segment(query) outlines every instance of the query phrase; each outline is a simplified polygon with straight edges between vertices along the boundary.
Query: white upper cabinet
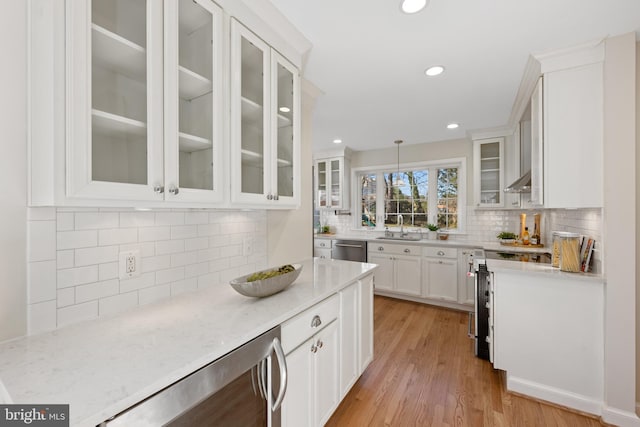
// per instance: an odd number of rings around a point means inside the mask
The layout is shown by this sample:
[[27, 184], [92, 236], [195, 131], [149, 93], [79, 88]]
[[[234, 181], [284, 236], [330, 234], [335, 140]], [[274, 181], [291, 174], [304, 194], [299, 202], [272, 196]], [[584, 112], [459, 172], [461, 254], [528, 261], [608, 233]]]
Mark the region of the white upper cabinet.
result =
[[504, 206], [504, 138], [488, 138], [490, 139], [474, 140], [474, 173], [475, 195], [475, 206], [480, 207], [495, 208]]
[[261, 39], [237, 21], [232, 20], [231, 27], [231, 135], [232, 167], [231, 202], [273, 208], [298, 207], [300, 198], [299, 141], [300, 83], [297, 69]]
[[339, 153], [335, 151], [318, 155], [314, 163], [315, 201], [317, 210], [318, 209], [349, 210], [349, 191], [350, 151], [346, 149]]
[[[30, 95], [29, 120], [32, 124], [29, 141], [30, 181], [30, 205], [73, 205], [167, 207], [171, 206], [296, 208], [299, 204], [300, 188], [299, 140], [300, 136], [300, 80], [298, 68], [304, 51], [311, 46], [288, 22], [278, 21], [278, 33], [269, 25], [280, 16], [272, 5], [261, 5], [258, 10], [240, 1], [182, 0], [33, 0], [29, 13], [29, 75]], [[293, 60], [289, 62], [263, 39], [269, 41]], [[259, 37], [236, 21], [246, 19]]]
[[165, 190], [171, 198], [195, 202], [221, 202], [223, 195], [223, 103], [223, 98], [222, 11], [209, 0], [164, 0], [165, 30], [164, 48], [165, 72]]
[[67, 24], [66, 28], [67, 68], [66, 114], [67, 122], [67, 197], [114, 199], [156, 200], [159, 196], [153, 189], [163, 187], [163, 147], [162, 4], [158, 2], [139, 0], [128, 1], [94, 0], [67, 2]]

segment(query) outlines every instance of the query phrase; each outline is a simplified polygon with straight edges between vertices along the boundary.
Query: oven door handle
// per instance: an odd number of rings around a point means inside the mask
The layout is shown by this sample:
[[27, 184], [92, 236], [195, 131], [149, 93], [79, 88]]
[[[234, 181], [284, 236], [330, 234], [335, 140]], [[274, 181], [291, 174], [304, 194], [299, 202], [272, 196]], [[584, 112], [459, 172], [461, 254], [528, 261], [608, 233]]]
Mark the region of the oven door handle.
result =
[[279, 368], [280, 374], [280, 384], [278, 396], [273, 404], [272, 410], [275, 412], [281, 405], [284, 398], [287, 386], [288, 381], [287, 374], [288, 374], [287, 369], [286, 358], [282, 347], [279, 338], [275, 337], [273, 340], [273, 348], [275, 352]]

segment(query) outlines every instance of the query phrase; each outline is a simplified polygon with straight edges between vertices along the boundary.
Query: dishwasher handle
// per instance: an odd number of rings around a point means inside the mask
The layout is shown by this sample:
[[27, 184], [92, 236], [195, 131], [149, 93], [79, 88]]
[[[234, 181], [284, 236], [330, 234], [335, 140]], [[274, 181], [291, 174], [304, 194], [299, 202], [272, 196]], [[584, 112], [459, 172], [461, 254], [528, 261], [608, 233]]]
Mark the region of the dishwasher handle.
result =
[[335, 243], [335, 245], [333, 246], [341, 247], [356, 248], [361, 249], [365, 246], [360, 245], [348, 244], [339, 243]]
[[280, 372], [280, 385], [278, 395], [273, 405], [272, 410], [275, 412], [281, 405], [285, 395], [288, 381], [288, 374], [287, 370], [286, 357], [279, 338], [275, 337], [273, 340], [273, 348], [275, 352]]

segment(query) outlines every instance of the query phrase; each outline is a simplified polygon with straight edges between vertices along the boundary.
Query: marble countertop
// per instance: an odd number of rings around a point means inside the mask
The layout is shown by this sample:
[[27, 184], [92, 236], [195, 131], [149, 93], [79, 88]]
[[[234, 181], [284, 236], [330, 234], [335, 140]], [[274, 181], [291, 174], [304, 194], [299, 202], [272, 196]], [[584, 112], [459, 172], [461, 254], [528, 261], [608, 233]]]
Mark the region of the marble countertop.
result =
[[257, 299], [241, 296], [225, 283], [143, 307], [115, 316], [68, 326], [46, 333], [0, 343], [0, 403], [53, 404], [70, 404], [71, 426], [94, 426], [216, 359], [370, 273], [377, 267], [372, 264], [345, 261], [313, 259], [304, 261], [302, 274], [287, 290], [267, 298]]
[[589, 273], [576, 273], [566, 272], [554, 267], [549, 264], [545, 264], [529, 262], [516, 262], [512, 261], [488, 259], [487, 264], [488, 270], [495, 273], [500, 272], [533, 275], [539, 275], [550, 278], [568, 280], [593, 281], [602, 283], [605, 281], [602, 275]]

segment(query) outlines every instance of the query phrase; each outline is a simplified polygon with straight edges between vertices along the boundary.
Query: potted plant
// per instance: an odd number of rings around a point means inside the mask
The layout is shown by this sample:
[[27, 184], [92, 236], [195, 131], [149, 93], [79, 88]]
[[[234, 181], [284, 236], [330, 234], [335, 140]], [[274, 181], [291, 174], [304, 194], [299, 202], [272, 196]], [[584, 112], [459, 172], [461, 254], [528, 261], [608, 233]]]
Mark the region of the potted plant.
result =
[[428, 234], [428, 239], [433, 240], [436, 238], [436, 233], [438, 230], [439, 229], [437, 225], [429, 223], [427, 225], [426, 223], [426, 228], [429, 230], [427, 234]]
[[516, 240], [517, 236], [516, 234], [509, 232], [502, 232], [497, 235], [498, 240], [499, 239], [500, 239], [500, 243], [503, 244], [514, 244]]

